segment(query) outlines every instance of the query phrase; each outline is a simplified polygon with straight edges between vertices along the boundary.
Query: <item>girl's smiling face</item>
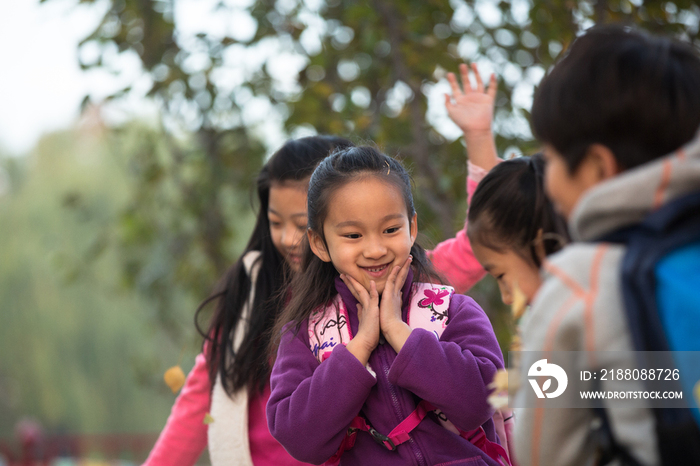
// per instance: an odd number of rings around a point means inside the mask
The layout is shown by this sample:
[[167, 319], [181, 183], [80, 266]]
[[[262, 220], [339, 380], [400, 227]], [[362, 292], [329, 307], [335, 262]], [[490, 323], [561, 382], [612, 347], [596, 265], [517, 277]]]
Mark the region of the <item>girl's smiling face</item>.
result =
[[527, 303], [530, 304], [542, 283], [537, 266], [531, 261], [526, 260], [522, 255], [511, 249], [500, 251], [484, 246], [476, 242], [472, 242], [472, 249], [476, 258], [488, 273], [496, 278], [504, 304], [513, 305], [515, 286], [519, 287], [527, 299]]
[[405, 201], [399, 188], [374, 176], [365, 176], [349, 182], [332, 193], [328, 206], [328, 212], [323, 225], [325, 240], [316, 232], [308, 230], [311, 249], [323, 261], [332, 262], [337, 272], [349, 275], [369, 290], [371, 281], [375, 282], [378, 293], [382, 293], [391, 270], [396, 266], [402, 266], [408, 257], [417, 234], [417, 218], [415, 214], [409, 218]]
[[292, 181], [281, 183], [273, 183], [270, 187], [269, 193], [268, 216], [271, 238], [275, 247], [293, 271], [298, 271], [301, 266], [301, 240], [307, 227], [307, 192], [308, 180], [302, 182]]

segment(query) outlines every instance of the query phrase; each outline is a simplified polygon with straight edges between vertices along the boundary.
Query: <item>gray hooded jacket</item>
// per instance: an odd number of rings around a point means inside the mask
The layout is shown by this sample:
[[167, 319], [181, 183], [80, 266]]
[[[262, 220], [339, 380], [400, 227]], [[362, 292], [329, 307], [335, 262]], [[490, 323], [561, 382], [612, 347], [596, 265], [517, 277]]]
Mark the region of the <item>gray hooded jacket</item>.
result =
[[[578, 399], [578, 370], [593, 370], [603, 368], [635, 368], [634, 357], [624, 357], [621, 352], [633, 350], [624, 312], [620, 281], [620, 262], [624, 254], [624, 246], [595, 242], [604, 235], [640, 221], [649, 213], [667, 202], [700, 189], [700, 137], [689, 144], [669, 155], [625, 172], [591, 189], [582, 196], [571, 215], [569, 227], [574, 243], [549, 258], [543, 266], [544, 282], [534, 300], [522, 329], [523, 351], [595, 351], [595, 357], [582, 356], [577, 359], [576, 374], [569, 374], [569, 386], [560, 398]], [[593, 411], [589, 409], [548, 409], [535, 407], [516, 410], [515, 442], [516, 459], [521, 466], [548, 465], [591, 465], [596, 461], [595, 443], [592, 435]], [[618, 404], [605, 402], [615, 440], [643, 464], [654, 465], [659, 463], [653, 415], [648, 407], [625, 407]], [[536, 361], [523, 352], [520, 375], [520, 388], [516, 396], [520, 406], [532, 390], [527, 379], [528, 368]], [[629, 382], [601, 381], [601, 390], [630, 390]], [[642, 381], [635, 389], [643, 390]]]

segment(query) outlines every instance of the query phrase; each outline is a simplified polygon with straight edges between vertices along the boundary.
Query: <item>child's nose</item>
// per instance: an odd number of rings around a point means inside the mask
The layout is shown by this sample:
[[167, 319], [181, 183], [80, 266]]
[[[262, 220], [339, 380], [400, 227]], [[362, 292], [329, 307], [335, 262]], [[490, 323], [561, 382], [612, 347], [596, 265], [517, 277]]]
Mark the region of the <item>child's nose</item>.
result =
[[507, 286], [503, 285], [504, 284], [499, 284], [499, 288], [501, 293], [502, 300], [504, 304], [509, 306], [513, 304], [513, 299], [512, 294]]
[[375, 259], [380, 258], [386, 254], [386, 248], [382, 242], [378, 240], [374, 239], [369, 239], [364, 253], [365, 257]]
[[282, 236], [282, 241], [281, 241], [285, 248], [293, 248], [299, 242], [301, 235], [296, 227], [294, 225], [284, 228]]

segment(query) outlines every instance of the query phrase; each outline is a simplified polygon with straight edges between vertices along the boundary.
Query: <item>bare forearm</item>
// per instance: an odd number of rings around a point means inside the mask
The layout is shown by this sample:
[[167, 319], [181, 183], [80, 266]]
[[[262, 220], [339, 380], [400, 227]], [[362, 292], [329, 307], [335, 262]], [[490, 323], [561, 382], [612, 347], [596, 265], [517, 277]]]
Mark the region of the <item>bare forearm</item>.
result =
[[363, 366], [367, 365], [369, 358], [373, 349], [370, 349], [368, 345], [364, 344], [360, 339], [354, 338], [346, 345], [347, 350], [354, 356], [358, 359]]
[[486, 170], [490, 170], [499, 162], [498, 158], [493, 133], [489, 130], [476, 132], [473, 131], [464, 133], [468, 159], [474, 164]]
[[412, 329], [404, 322], [399, 320], [397, 323], [387, 328], [384, 334], [387, 342], [391, 345], [394, 350], [398, 353], [400, 352], [411, 333]]

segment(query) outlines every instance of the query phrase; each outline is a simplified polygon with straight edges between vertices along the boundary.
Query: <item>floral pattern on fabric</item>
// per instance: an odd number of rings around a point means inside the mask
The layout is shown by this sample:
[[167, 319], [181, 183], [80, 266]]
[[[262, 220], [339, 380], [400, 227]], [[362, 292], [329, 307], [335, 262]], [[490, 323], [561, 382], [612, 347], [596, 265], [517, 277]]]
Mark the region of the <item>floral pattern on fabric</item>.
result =
[[448, 312], [446, 307], [441, 311], [436, 309], [435, 306], [441, 306], [445, 303], [443, 298], [447, 298], [450, 294], [450, 291], [446, 288], [436, 288], [432, 289], [423, 289], [424, 298], [418, 301], [418, 306], [422, 308], [429, 309], [432, 314], [430, 321], [432, 322], [445, 320], [444, 324], [447, 325], [449, 322]]

